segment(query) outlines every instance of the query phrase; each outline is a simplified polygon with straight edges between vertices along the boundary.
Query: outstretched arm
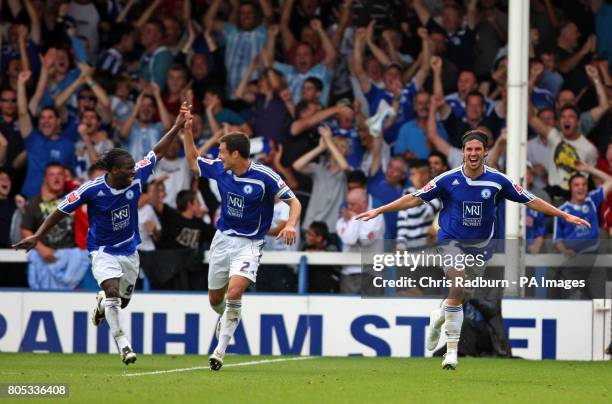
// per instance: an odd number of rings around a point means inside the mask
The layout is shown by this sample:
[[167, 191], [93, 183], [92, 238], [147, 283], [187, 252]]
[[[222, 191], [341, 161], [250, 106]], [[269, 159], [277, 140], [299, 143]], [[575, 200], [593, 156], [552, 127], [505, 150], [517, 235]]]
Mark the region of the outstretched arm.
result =
[[558, 217], [572, 224], [577, 225], [582, 225], [586, 226], [590, 228], [591, 224], [585, 220], [565, 212], [559, 209], [537, 197], [526, 205], [533, 210], [541, 212], [547, 215]]
[[363, 219], [364, 221], [368, 221], [374, 218], [383, 213], [392, 212], [408, 209], [419, 205], [423, 203], [423, 200], [418, 197], [408, 194], [403, 196], [390, 203], [368, 211], [361, 214], [355, 217], [355, 219]]
[[35, 247], [39, 240], [52, 228], [67, 215], [56, 208], [48, 217], [47, 217], [35, 233], [23, 239], [17, 243], [12, 246], [14, 248], [18, 250], [21, 249], [25, 249], [28, 251]]

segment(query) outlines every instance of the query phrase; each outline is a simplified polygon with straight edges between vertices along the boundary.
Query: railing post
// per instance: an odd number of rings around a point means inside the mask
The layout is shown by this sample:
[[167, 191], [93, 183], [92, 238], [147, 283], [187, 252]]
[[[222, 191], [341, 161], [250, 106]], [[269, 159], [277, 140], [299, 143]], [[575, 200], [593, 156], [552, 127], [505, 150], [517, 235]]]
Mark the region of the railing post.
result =
[[304, 255], [300, 257], [298, 276], [298, 294], [306, 294], [308, 291], [308, 272], [307, 257]]

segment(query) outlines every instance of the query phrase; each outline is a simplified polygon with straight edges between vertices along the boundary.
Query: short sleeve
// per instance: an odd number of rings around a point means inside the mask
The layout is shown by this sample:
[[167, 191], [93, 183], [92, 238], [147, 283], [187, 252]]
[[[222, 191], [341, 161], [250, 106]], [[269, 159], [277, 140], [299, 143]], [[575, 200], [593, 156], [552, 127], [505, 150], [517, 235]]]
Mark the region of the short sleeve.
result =
[[211, 159], [199, 157], [197, 159], [199, 170], [200, 177], [203, 177], [215, 179], [223, 172], [223, 162], [219, 159]]
[[143, 184], [147, 182], [155, 167], [157, 160], [156, 154], [152, 151], [149, 152], [143, 159], [136, 163], [135, 167], [136, 171], [136, 175], [135, 177], [141, 181], [141, 190]]
[[499, 183], [502, 187], [501, 192], [505, 199], [524, 204], [533, 201], [536, 197], [528, 191], [523, 188], [518, 184], [514, 182], [504, 175], [500, 174], [501, 179]]
[[434, 179], [427, 184], [422, 188], [410, 194], [417, 197], [427, 202], [431, 201], [434, 199], [441, 197], [442, 191], [440, 187], [440, 183]]
[[281, 177], [277, 173], [270, 169], [266, 167], [267, 168], [257, 168], [257, 171], [260, 171], [264, 173], [263, 180], [266, 188], [266, 192], [272, 195], [277, 196], [283, 201], [287, 201], [296, 198], [294, 194]]
[[605, 198], [604, 192], [604, 188], [603, 187], [599, 187], [594, 190], [590, 192], [589, 191], [589, 196], [598, 209], [599, 209]]
[[93, 181], [88, 181], [75, 190], [66, 195], [57, 207], [58, 210], [66, 214], [69, 214], [73, 212], [82, 205], [87, 203], [90, 198], [94, 188], [96, 184], [93, 183]]

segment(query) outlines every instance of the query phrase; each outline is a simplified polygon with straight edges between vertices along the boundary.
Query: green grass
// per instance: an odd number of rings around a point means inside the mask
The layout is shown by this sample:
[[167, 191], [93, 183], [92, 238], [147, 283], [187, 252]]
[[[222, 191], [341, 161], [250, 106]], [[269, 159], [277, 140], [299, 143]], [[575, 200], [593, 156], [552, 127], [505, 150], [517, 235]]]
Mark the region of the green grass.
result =
[[[355, 402], [443, 402], [459, 404], [477, 402], [528, 402], [583, 403], [612, 402], [612, 362], [535, 361], [461, 358], [458, 371], [444, 371], [440, 369], [441, 358], [365, 358], [361, 357], [323, 358], [230, 367], [223, 368], [220, 372], [212, 372], [207, 369], [133, 377], [125, 377], [131, 373], [206, 366], [207, 358], [202, 356], [140, 355], [136, 364], [125, 367], [117, 355], [55, 354], [16, 354], [2, 353], [0, 357], [0, 383], [65, 383], [69, 385], [71, 401], [93, 403], [191, 402], [248, 403]], [[274, 358], [248, 356], [227, 356], [225, 365]]]

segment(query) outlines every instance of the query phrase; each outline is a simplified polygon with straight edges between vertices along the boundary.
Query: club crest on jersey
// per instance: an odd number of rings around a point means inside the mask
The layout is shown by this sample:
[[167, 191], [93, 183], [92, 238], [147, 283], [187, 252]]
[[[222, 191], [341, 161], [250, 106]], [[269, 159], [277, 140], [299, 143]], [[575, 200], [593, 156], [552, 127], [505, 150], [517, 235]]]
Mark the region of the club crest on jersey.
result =
[[136, 167], [139, 168], [143, 168], [151, 164], [151, 161], [149, 159], [145, 158], [146, 159], [140, 160], [140, 161], [136, 163]]
[[77, 191], [74, 191], [70, 193], [67, 198], [68, 203], [72, 204], [73, 203], [80, 199], [80, 197]]
[[485, 188], [481, 192], [481, 197], [484, 199], [489, 199], [491, 196], [491, 192], [490, 190]]
[[524, 193], [523, 192], [523, 188], [519, 185], [517, 183], [513, 183], [513, 186], [516, 191], [520, 194]]
[[581, 209], [584, 214], [588, 214], [590, 210], [588, 206], [588, 204], [587, 206], [586, 204], [582, 206]]
[[253, 191], [253, 187], [250, 185], [245, 185], [243, 188], [244, 193], [247, 194], [251, 194]]
[[429, 182], [422, 188], [422, 192], [428, 192], [435, 188], [436, 186], [434, 182]]
[[132, 190], [128, 190], [125, 194], [125, 195], [128, 200], [132, 200], [134, 196], [134, 192]]

